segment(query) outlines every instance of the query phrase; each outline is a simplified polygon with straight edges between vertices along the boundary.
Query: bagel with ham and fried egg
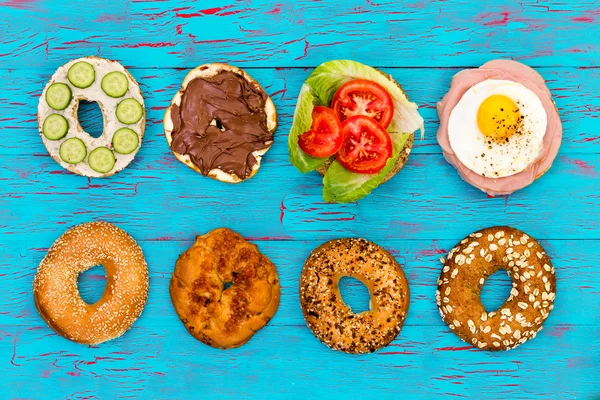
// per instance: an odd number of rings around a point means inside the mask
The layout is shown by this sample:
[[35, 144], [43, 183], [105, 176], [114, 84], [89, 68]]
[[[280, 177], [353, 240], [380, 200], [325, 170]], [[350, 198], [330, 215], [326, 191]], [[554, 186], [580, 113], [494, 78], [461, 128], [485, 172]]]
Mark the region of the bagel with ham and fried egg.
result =
[[523, 64], [508, 60], [493, 60], [479, 68], [461, 71], [453, 77], [450, 89], [437, 106], [440, 123], [437, 139], [448, 162], [456, 168], [462, 178], [468, 183], [493, 196], [510, 194], [529, 185], [549, 169], [557, 155], [562, 139], [562, 126], [559, 115], [543, 77], [533, 69]]

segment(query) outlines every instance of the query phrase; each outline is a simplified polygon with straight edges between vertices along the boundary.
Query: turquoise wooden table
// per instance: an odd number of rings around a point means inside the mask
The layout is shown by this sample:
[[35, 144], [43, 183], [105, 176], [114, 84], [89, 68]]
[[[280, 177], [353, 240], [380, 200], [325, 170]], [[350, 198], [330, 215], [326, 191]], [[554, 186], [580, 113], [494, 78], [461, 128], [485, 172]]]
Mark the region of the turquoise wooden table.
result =
[[[534, 1], [508, 2], [347, 0], [343, 1], [130, 1], [82, 0], [70, 1], [0, 0], [1, 161], [0, 166], [0, 398], [64, 398], [68, 399], [274, 397], [303, 398], [450, 398], [600, 398], [600, 209], [600, 43], [600, 4], [596, 1]], [[324, 204], [318, 174], [301, 175], [288, 161], [287, 138], [300, 85], [315, 66], [329, 59], [348, 58], [381, 68], [400, 81], [425, 118], [425, 139], [416, 143], [408, 164], [395, 178], [358, 203]], [[435, 107], [456, 71], [499, 57], [513, 58], [535, 67], [547, 80], [563, 120], [565, 134], [560, 154], [549, 173], [533, 185], [510, 196], [490, 198], [460, 180], [454, 169], [444, 161], [434, 136], [438, 125]], [[510, 224], [539, 239], [553, 258], [558, 280], [556, 307], [537, 338], [510, 352], [492, 353], [474, 349], [459, 340], [440, 319], [433, 294], [441, 267], [439, 260], [461, 238], [477, 229], [498, 224]], [[49, 247], [69, 226], [102, 218], [127, 230], [141, 245], [149, 265], [151, 285], [148, 304], [133, 328], [120, 338], [98, 346], [85, 347], [63, 339], [48, 328], [35, 310], [31, 288], [35, 270]], [[108, 179], [89, 179], [68, 173], [49, 157], [38, 135], [36, 119], [38, 96], [56, 68], [71, 59], [92, 54], [121, 61], [141, 84], [148, 112], [146, 136], [138, 156], [127, 169]], [[167, 146], [162, 127], [162, 115], [189, 68], [219, 60], [247, 69], [266, 89], [277, 106], [280, 124], [274, 144], [257, 176], [239, 185], [228, 185], [202, 177], [176, 160]], [[318, 341], [304, 323], [298, 299], [299, 276], [304, 261], [312, 249], [326, 240], [348, 236], [363, 236], [385, 247], [401, 262], [410, 282], [411, 304], [405, 326], [391, 345], [372, 355], [353, 356], [332, 351]], [[273, 320], [242, 348], [226, 351], [213, 349], [191, 338], [178, 319], [169, 300], [168, 284], [177, 256], [192, 244], [195, 235], [225, 225], [253, 241], [277, 265], [282, 285], [281, 305]], [[485, 306], [498, 307], [507, 296], [511, 286], [505, 276], [493, 276], [483, 289]], [[96, 267], [81, 277], [80, 289], [85, 299], [98, 299], [104, 287], [104, 270]], [[349, 280], [343, 287], [344, 299], [358, 309], [367, 305], [364, 287]], [[102, 131], [99, 115], [93, 107], [83, 110], [82, 123], [91, 131]]]

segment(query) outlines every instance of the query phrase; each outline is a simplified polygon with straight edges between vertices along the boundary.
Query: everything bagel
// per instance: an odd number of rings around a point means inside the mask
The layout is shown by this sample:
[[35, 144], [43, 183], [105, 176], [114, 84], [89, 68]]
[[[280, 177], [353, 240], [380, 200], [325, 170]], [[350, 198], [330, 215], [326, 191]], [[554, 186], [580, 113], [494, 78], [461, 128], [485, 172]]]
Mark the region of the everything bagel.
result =
[[[514, 348], [528, 340], [534, 338], [552, 309], [556, 294], [555, 272], [549, 257], [539, 242], [519, 230], [509, 227], [492, 227], [471, 234], [449, 252], [439, 279], [436, 298], [441, 316], [450, 329], [466, 342], [485, 350], [506, 350]], [[510, 295], [499, 309], [488, 313], [481, 302], [480, 293], [486, 279], [500, 269], [506, 269], [513, 282]]]
[[[76, 226], [68, 230], [54, 243], [40, 264], [33, 285], [35, 304], [42, 318], [57, 333], [68, 339], [81, 344], [98, 344], [119, 337], [132, 326], [135, 321], [141, 314], [146, 302], [148, 291], [148, 270], [142, 251], [133, 238], [120, 228], [105, 222], [92, 222]], [[78, 292], [77, 281], [79, 274], [99, 264], [103, 265], [106, 271], [106, 288], [100, 300], [93, 304], [85, 303]]]
[[[379, 246], [364, 239], [348, 238], [327, 242], [315, 249], [307, 259], [301, 275], [300, 288], [300, 301], [306, 322], [317, 338], [332, 349], [355, 354], [373, 352], [388, 345], [400, 332], [408, 311], [409, 301], [408, 283], [400, 266], [390, 254]], [[356, 314], [343, 302], [338, 285], [340, 279], [345, 276], [350, 276], [361, 281], [369, 290], [371, 310]]]

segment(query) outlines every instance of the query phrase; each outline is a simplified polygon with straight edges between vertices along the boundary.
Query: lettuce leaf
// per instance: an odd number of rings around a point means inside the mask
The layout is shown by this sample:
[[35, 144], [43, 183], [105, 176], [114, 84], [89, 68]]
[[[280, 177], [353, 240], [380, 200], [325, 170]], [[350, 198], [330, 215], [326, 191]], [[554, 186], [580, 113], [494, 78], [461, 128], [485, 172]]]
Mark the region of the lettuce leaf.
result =
[[307, 156], [298, 146], [298, 136], [309, 130], [312, 123], [312, 108], [316, 105], [322, 105], [329, 106], [335, 93], [345, 82], [356, 79], [365, 79], [376, 82], [385, 88], [391, 96], [394, 106], [394, 116], [390, 125], [387, 129], [393, 142], [393, 152], [385, 167], [378, 174], [358, 174], [345, 170], [336, 160], [331, 164], [323, 180], [323, 197], [325, 201], [346, 202], [355, 201], [367, 195], [382, 182], [385, 177], [393, 168], [409, 135], [419, 129], [424, 133], [423, 120], [417, 110], [417, 105], [409, 101], [401, 87], [388, 75], [369, 66], [349, 60], [334, 60], [323, 63], [314, 70], [303, 85], [299, 96], [293, 122], [288, 141], [291, 163], [303, 173], [311, 171], [324, 164], [328, 159], [320, 159]]
[[329, 168], [323, 180], [323, 199], [327, 202], [352, 202], [360, 199], [366, 196], [375, 188], [380, 185], [383, 180], [392, 170], [406, 142], [411, 133], [390, 133], [393, 145], [392, 157], [387, 162], [384, 168], [376, 174], [361, 174], [352, 172], [345, 169], [338, 161], [334, 161]]
[[323, 104], [313, 95], [309, 86], [305, 83], [301, 89], [298, 99], [294, 115], [293, 124], [288, 139], [288, 144], [290, 160], [295, 167], [303, 173], [309, 172], [314, 170], [327, 161], [327, 158], [315, 158], [308, 155], [301, 150], [298, 145], [298, 137], [303, 133], [309, 130], [312, 124], [312, 111], [315, 105], [319, 105]]

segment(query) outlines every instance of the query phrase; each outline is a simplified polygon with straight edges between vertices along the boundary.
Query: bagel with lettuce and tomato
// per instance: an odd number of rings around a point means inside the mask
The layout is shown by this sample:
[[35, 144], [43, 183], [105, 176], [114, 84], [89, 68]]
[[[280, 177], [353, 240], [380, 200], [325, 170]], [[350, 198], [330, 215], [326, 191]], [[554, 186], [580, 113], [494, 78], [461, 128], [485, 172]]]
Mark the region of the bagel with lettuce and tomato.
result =
[[372, 67], [349, 60], [334, 60], [323, 63], [313, 71], [301, 88], [288, 141], [291, 162], [302, 173], [317, 170], [323, 177], [323, 199], [328, 202], [350, 202], [359, 200], [400, 171], [408, 159], [414, 140], [414, 132], [419, 129], [423, 132], [423, 120], [417, 110], [417, 105], [409, 101], [401, 86], [390, 76]]

